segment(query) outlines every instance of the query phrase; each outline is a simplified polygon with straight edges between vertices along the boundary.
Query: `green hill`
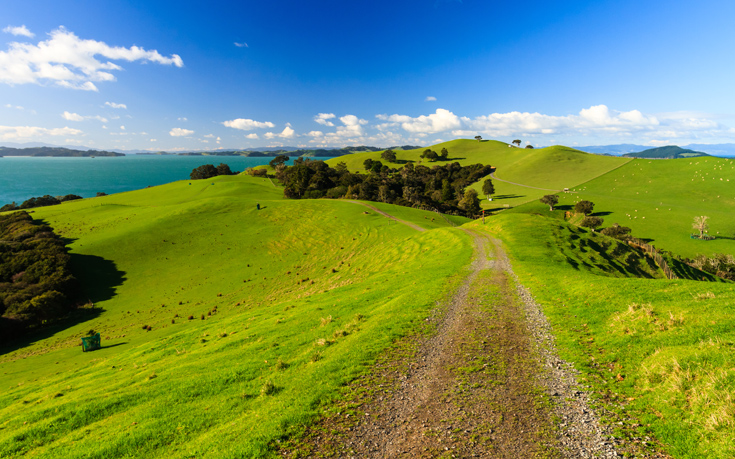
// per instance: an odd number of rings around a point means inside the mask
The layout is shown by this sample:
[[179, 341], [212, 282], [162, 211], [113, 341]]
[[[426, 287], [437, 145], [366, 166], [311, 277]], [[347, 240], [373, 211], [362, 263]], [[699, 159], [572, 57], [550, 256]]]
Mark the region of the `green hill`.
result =
[[662, 147], [654, 148], [635, 153], [628, 153], [621, 156], [646, 159], [676, 159], [697, 157], [706, 156], [711, 156], [706, 153], [695, 151], [690, 149], [686, 149], [676, 146], [666, 146]]

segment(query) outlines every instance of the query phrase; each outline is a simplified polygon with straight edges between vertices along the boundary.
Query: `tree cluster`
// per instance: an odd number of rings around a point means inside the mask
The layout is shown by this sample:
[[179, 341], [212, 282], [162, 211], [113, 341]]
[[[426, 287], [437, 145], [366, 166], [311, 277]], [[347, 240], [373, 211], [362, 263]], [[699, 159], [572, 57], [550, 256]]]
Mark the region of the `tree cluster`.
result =
[[378, 161], [366, 160], [364, 165], [369, 174], [351, 173], [343, 162], [332, 168], [321, 161], [310, 161], [299, 157], [291, 167], [282, 167], [275, 175], [284, 186], [284, 196], [291, 199], [310, 198], [347, 198], [390, 203], [410, 207], [439, 210], [440, 212], [474, 217], [480, 209], [476, 190], [464, 189], [489, 174], [492, 168], [488, 165], [477, 164], [464, 167], [455, 162], [440, 166], [429, 167], [408, 163], [401, 170], [392, 169]]
[[13, 210], [24, 209], [53, 205], [57, 205], [63, 202], [80, 199], [84, 199], [80, 196], [72, 194], [70, 194], [63, 196], [55, 196], [45, 195], [41, 197], [32, 197], [25, 201], [19, 206], [14, 202], [0, 207], [0, 212], [13, 211]]
[[0, 315], [3, 319], [0, 323], [0, 336], [7, 337], [17, 334], [23, 329], [62, 317], [73, 307], [72, 302], [78, 294], [78, 283], [71, 273], [69, 266], [70, 257], [63, 241], [46, 225], [35, 222], [27, 212], [22, 211], [0, 216]]
[[211, 164], [202, 165], [192, 170], [190, 175], [190, 179], [194, 180], [199, 179], [208, 179], [216, 176], [223, 175], [236, 175], [237, 173], [232, 171], [228, 165], [221, 162], [217, 167]]
[[700, 254], [694, 259], [686, 259], [685, 262], [691, 266], [724, 279], [735, 281], [735, 258], [733, 255], [721, 253], [716, 253], [709, 257]]

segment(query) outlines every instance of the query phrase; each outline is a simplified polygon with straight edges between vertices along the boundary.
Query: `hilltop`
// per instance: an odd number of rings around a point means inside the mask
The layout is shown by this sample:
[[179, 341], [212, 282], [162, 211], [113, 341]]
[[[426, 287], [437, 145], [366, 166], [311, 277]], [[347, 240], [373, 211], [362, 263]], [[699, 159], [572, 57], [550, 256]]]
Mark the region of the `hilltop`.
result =
[[653, 148], [634, 153], [628, 153], [621, 155], [625, 157], [631, 157], [647, 159], [676, 159], [706, 156], [711, 156], [705, 153], [688, 149], [686, 149], [676, 146], [671, 145], [669, 146]]
[[24, 156], [47, 157], [89, 157], [98, 156], [102, 157], [107, 156], [124, 156], [124, 154], [109, 151], [87, 150], [76, 150], [59, 147], [45, 147], [40, 147], [17, 148], [7, 147], [0, 147], [0, 156]]

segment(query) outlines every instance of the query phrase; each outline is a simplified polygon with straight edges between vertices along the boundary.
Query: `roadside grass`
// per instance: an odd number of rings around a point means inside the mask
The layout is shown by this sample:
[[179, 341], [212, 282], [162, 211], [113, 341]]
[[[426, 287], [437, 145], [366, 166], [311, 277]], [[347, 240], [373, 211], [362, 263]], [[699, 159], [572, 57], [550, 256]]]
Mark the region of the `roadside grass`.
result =
[[[726, 458], [735, 456], [733, 427], [735, 408], [732, 395], [735, 386], [735, 284], [634, 277], [634, 266], [624, 263], [629, 257], [622, 252], [611, 260], [598, 249], [609, 238], [574, 227], [565, 228], [560, 218], [549, 218], [548, 206], [545, 211], [522, 213], [520, 209], [495, 216], [484, 226], [479, 222], [470, 223], [469, 228], [485, 229], [503, 240], [520, 281], [529, 288], [542, 306], [553, 328], [561, 357], [574, 363], [582, 373], [581, 382], [592, 386], [612, 424], [624, 423], [617, 433], [642, 449], [662, 449], [676, 458]], [[636, 269], [645, 269], [646, 260], [640, 260]], [[646, 435], [656, 439], [647, 442]]]
[[[735, 160], [711, 157], [664, 160], [653, 160], [637, 159], [596, 179], [577, 187], [570, 193], [560, 193], [559, 206], [572, 206], [581, 199], [595, 202], [595, 212], [602, 212], [606, 227], [614, 223], [632, 228], [634, 236], [644, 239], [651, 239], [654, 245], [682, 256], [693, 257], [698, 254], [735, 253], [735, 220], [731, 217], [735, 211]], [[709, 215], [710, 234], [718, 238], [711, 241], [690, 239], [689, 235], [696, 232], [692, 227], [694, 216]]]
[[[159, 187], [37, 209], [33, 217], [43, 219], [71, 241], [82, 281], [95, 281], [88, 291], [101, 315], [48, 336], [38, 335], [25, 347], [5, 349], [0, 358], [3, 390], [0, 400], [0, 457], [273, 457], [273, 442], [312, 420], [345, 383], [365, 372], [383, 349], [423, 323], [445, 291], [451, 276], [468, 263], [473, 248], [462, 230], [442, 228], [420, 233], [402, 224], [384, 228], [386, 217], [362, 214], [364, 208], [348, 202], [325, 200], [285, 200], [267, 179], [239, 176], [177, 182]], [[102, 350], [82, 354], [78, 339], [92, 329], [102, 334]], [[424, 213], [410, 209], [399, 217], [424, 226]]]

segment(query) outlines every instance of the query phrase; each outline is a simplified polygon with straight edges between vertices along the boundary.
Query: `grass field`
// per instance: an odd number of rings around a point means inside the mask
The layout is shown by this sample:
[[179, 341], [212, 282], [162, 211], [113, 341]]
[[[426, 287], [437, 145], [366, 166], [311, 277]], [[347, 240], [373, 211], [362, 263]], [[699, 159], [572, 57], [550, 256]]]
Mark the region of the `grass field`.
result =
[[[270, 455], [272, 442], [311, 418], [319, 406], [338, 394], [339, 386], [364, 371], [377, 353], [423, 320], [444, 292], [453, 275], [470, 260], [471, 248], [466, 236], [442, 220], [430, 223], [435, 230], [421, 233], [350, 202], [285, 200], [269, 180], [246, 177], [219, 177], [211, 180], [178, 182], [159, 187], [38, 209], [33, 213], [69, 239], [78, 268], [99, 315], [49, 336], [38, 336], [27, 345], [0, 355], [3, 390], [0, 400], [0, 457], [244, 457]], [[82, 354], [78, 339], [91, 329], [102, 333], [103, 350]], [[409, 209], [399, 217], [426, 226], [425, 213]]]
[[574, 362], [583, 375], [582, 382], [591, 385], [599, 395], [599, 402], [613, 415], [608, 420], [624, 422], [626, 428], [619, 428], [618, 435], [650, 436], [658, 439], [649, 446], [660, 448], [677, 458], [729, 458], [734, 456], [735, 401], [732, 396], [735, 386], [735, 284], [639, 277], [628, 277], [642, 265], [625, 263], [629, 256], [611, 246], [606, 251], [600, 249], [614, 240], [571, 227], [557, 218], [521, 212], [500, 214], [486, 224], [472, 223], [470, 227], [481, 228], [503, 239], [522, 283], [530, 288], [543, 307], [554, 329], [562, 357]]

